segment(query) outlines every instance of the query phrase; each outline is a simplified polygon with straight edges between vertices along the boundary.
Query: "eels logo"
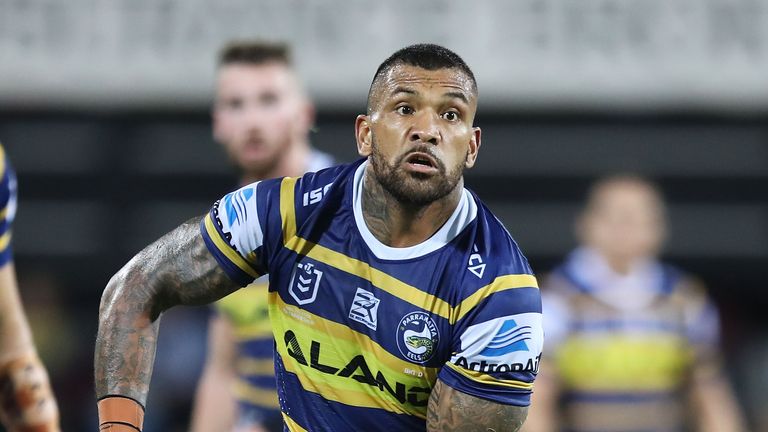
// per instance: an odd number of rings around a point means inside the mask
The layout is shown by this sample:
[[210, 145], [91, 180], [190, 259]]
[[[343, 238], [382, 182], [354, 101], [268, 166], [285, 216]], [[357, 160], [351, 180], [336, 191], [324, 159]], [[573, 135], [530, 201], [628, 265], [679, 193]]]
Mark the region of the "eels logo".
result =
[[428, 314], [423, 312], [412, 312], [405, 315], [401, 320], [398, 326], [396, 336], [398, 347], [402, 355], [411, 362], [422, 364], [431, 359], [435, 353], [439, 340], [439, 333], [436, 324]]

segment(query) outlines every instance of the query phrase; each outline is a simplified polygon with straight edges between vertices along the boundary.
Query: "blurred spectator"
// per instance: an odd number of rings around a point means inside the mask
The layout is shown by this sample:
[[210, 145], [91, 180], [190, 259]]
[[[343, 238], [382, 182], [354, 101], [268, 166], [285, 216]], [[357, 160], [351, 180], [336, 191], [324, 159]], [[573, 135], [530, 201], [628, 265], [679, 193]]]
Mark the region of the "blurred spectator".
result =
[[590, 191], [586, 207], [577, 223], [577, 232], [581, 245], [542, 283], [546, 340], [545, 353], [526, 430], [531, 432], [568, 431], [684, 431], [731, 432], [744, 430], [740, 413], [728, 383], [722, 374], [718, 347], [719, 325], [717, 312], [699, 283], [678, 270], [659, 261], [658, 256], [666, 234], [665, 206], [657, 189], [645, 179], [631, 176], [616, 176], [597, 182]]

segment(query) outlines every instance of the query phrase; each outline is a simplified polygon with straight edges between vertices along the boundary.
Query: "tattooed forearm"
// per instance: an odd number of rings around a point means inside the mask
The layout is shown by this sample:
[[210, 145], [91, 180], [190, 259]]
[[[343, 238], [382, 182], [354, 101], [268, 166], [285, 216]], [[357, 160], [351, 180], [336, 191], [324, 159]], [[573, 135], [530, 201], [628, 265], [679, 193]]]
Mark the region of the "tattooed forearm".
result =
[[430, 396], [428, 407], [427, 432], [517, 432], [523, 426], [527, 413], [527, 408], [500, 404], [462, 393], [444, 384], [438, 380]]
[[145, 405], [154, 360], [160, 313], [177, 304], [205, 304], [227, 295], [238, 288], [223, 272], [208, 251], [199, 232], [199, 217], [189, 221], [140, 252], [110, 280], [102, 296], [95, 353], [95, 382], [97, 397], [108, 395], [121, 395], [130, 397]]

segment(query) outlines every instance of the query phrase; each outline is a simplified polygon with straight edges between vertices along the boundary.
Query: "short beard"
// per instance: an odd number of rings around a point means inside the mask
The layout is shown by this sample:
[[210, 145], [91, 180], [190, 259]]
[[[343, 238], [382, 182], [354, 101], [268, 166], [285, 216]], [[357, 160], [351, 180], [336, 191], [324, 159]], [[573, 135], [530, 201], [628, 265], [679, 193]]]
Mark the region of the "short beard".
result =
[[433, 154], [429, 145], [416, 146], [410, 151], [400, 156], [391, 166], [380, 152], [374, 136], [372, 143], [372, 152], [370, 158], [374, 176], [384, 189], [399, 202], [406, 205], [419, 207], [428, 205], [448, 195], [455, 189], [462, 177], [463, 173], [464, 163], [460, 161], [448, 171], [445, 166], [440, 160], [433, 156], [437, 164], [439, 174], [435, 176], [422, 176], [406, 173], [402, 167], [402, 163], [412, 152], [416, 151]]

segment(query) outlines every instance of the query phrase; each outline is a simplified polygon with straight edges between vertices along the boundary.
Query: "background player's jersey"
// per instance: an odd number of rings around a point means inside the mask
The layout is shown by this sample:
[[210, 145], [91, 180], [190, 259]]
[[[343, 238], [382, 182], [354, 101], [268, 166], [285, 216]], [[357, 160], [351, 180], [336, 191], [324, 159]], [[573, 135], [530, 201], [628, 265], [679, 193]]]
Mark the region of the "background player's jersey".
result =
[[390, 248], [375, 240], [362, 219], [361, 194], [365, 162], [354, 163], [299, 177], [262, 181], [233, 192], [217, 202], [203, 221], [202, 232], [208, 248], [229, 275], [244, 286], [263, 274], [270, 273], [270, 313], [276, 341], [276, 366], [280, 403], [288, 429], [297, 431], [424, 430], [428, 398], [437, 378], [460, 391], [503, 404], [528, 405], [542, 347], [541, 306], [537, 283], [527, 262], [503, 226], [475, 196], [465, 190], [457, 210], [432, 238], [410, 248]]
[[[268, 314], [268, 280], [265, 275], [246, 287], [222, 299], [214, 304], [215, 312], [227, 320], [234, 331], [236, 347], [235, 372], [237, 376], [234, 391], [238, 404], [238, 424], [264, 423], [274, 417], [280, 418], [279, 405], [275, 381], [274, 360], [274, 340]], [[308, 160], [308, 172], [319, 171], [333, 164], [332, 155], [313, 149]]]
[[718, 317], [702, 290], [673, 268], [654, 262], [642, 263], [627, 276], [612, 276], [607, 270], [607, 265], [592, 251], [581, 249], [571, 254], [568, 260], [546, 279], [544, 286], [545, 327], [548, 339], [547, 358], [553, 362], [562, 391], [562, 405], [565, 430], [577, 431], [684, 431], [685, 403], [684, 387], [695, 363], [700, 367], [715, 367]]
[[16, 211], [16, 182], [15, 175], [7, 159], [2, 145], [0, 145], [0, 247], [0, 267], [6, 264], [12, 259], [11, 238], [11, 227]]
[[237, 376], [234, 391], [239, 407], [240, 416], [252, 422], [260, 422], [270, 415], [270, 411], [279, 411], [279, 405], [276, 390], [273, 355], [274, 341], [268, 314], [268, 287], [266, 278], [262, 278], [244, 288], [222, 299], [215, 304], [216, 312], [227, 319], [234, 331], [236, 346], [235, 372]]

